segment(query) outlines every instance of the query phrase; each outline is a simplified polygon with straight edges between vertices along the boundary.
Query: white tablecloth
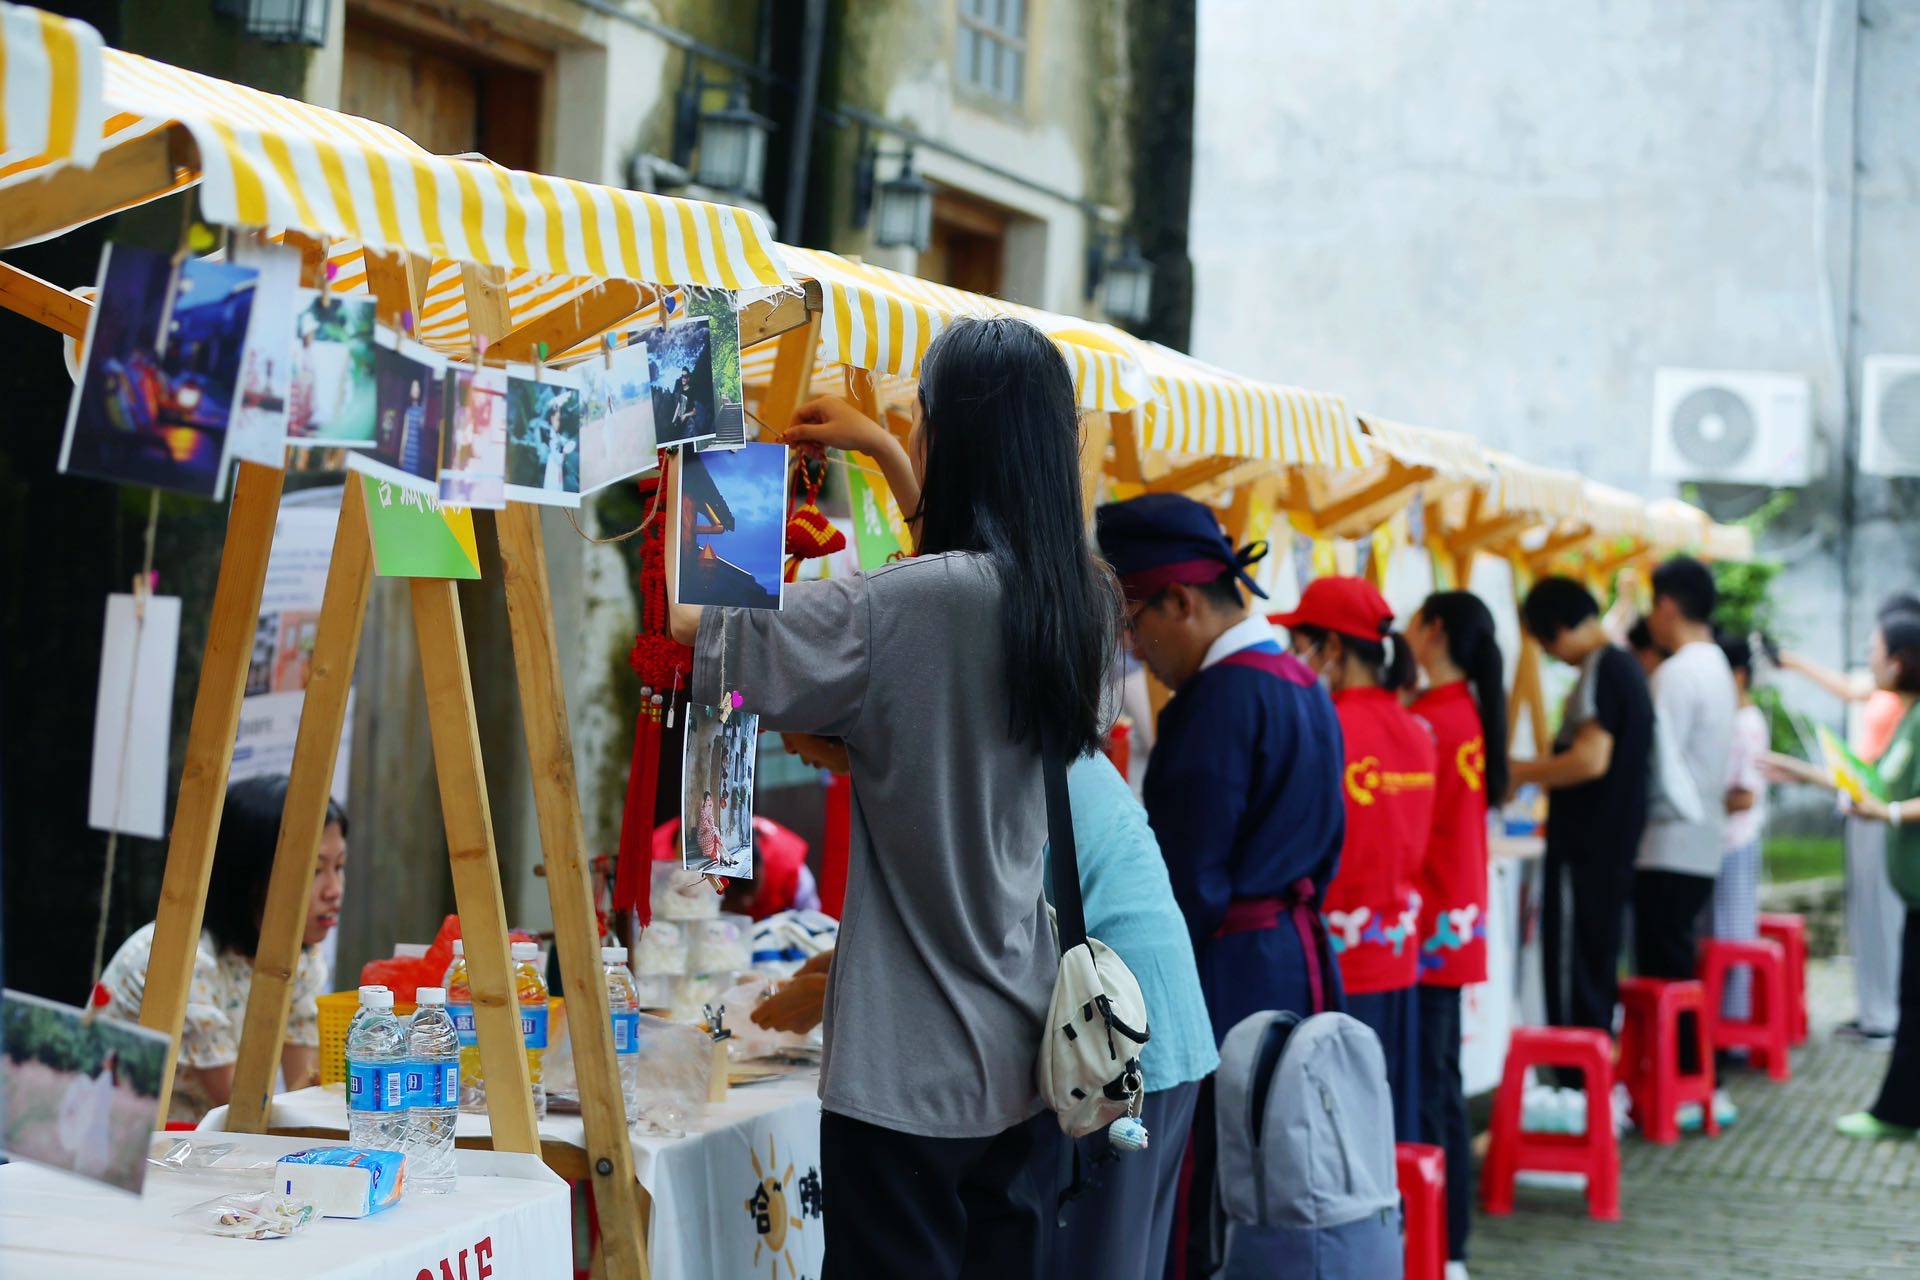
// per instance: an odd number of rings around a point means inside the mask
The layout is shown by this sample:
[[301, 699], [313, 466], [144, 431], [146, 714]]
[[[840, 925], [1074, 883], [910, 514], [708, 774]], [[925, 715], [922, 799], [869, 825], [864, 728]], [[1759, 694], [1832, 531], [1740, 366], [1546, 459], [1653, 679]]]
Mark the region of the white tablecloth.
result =
[[1532, 924], [1538, 915], [1544, 841], [1538, 836], [1491, 836], [1490, 841], [1491, 864], [1487, 918], [1488, 981], [1463, 987], [1461, 1068], [1465, 1092], [1471, 1096], [1492, 1091], [1500, 1084], [1509, 1037], [1514, 1026], [1536, 1024], [1544, 1020], [1538, 937]]
[[[236, 1190], [266, 1189], [223, 1178], [151, 1170], [139, 1198], [60, 1172], [22, 1163], [0, 1167], [0, 1276], [116, 1280], [132, 1275], [192, 1277], [196, 1280], [329, 1277], [356, 1280], [412, 1280], [421, 1274], [454, 1276], [570, 1280], [573, 1271], [568, 1187], [534, 1156], [480, 1151], [458, 1152], [459, 1186], [450, 1196], [408, 1195], [395, 1207], [366, 1219], [318, 1219], [290, 1238], [262, 1241], [221, 1239], [172, 1216], [181, 1210]], [[327, 1144], [324, 1140], [237, 1134], [230, 1139], [241, 1147], [228, 1161], [271, 1161], [288, 1152]]]
[[[655, 1276], [737, 1280], [770, 1271], [769, 1258], [779, 1258], [783, 1278], [818, 1276], [825, 1247], [820, 1203], [818, 1072], [805, 1070], [778, 1080], [732, 1089], [726, 1102], [710, 1106], [683, 1138], [630, 1134], [637, 1179], [654, 1201], [649, 1243]], [[305, 1089], [274, 1098], [269, 1125], [275, 1128], [345, 1128], [346, 1108], [341, 1085]], [[542, 1138], [584, 1147], [584, 1125], [580, 1116], [551, 1114], [537, 1126]], [[491, 1133], [486, 1116], [461, 1114], [455, 1131], [458, 1137], [484, 1137]], [[222, 1128], [225, 1109], [216, 1109], [201, 1127]]]

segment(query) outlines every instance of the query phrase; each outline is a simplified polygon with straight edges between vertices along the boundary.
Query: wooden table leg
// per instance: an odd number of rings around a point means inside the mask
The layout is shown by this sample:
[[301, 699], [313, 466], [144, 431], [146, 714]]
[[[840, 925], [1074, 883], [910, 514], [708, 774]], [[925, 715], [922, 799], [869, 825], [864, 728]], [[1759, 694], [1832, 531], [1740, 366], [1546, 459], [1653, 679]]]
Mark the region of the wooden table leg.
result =
[[[263, 914], [227, 1121], [229, 1130], [260, 1132], [266, 1127], [275, 1072], [281, 1057], [293, 976], [300, 957], [319, 842], [323, 835], [332, 782], [366, 610], [372, 570], [363, 486], [352, 476], [344, 492], [318, 625], [310, 679], [305, 691], [274, 863]], [[289, 1088], [300, 1088], [305, 1082], [287, 1081]]]
[[570, 1013], [568, 1023], [579, 1090], [592, 1187], [601, 1216], [604, 1254], [612, 1276], [646, 1278], [649, 1273], [644, 1230], [627, 1230], [629, 1224], [643, 1224], [610, 1024], [610, 1009], [599, 955], [598, 929], [560, 667], [539, 511], [533, 506], [511, 502], [496, 519], [517, 678], [554, 923], [555, 942]]
[[504, 904], [455, 583], [440, 579], [412, 579], [409, 584], [424, 681], [437, 778], [468, 967], [494, 1147], [503, 1151], [540, 1152], [508, 944]]
[[155, 923], [140, 1020], [143, 1025], [170, 1035], [172, 1042], [159, 1083], [158, 1116], [166, 1119], [201, 930], [216, 838], [218, 832], [284, 476], [283, 471], [243, 462], [238, 468], [197, 688]]

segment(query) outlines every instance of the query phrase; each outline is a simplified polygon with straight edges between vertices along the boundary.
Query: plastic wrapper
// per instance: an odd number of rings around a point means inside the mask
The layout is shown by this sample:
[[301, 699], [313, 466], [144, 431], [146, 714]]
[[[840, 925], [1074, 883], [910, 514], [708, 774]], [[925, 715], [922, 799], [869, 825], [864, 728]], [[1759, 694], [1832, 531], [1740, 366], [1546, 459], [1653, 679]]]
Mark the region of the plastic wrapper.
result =
[[657, 862], [652, 866], [651, 901], [654, 920], [701, 920], [714, 918], [719, 915], [721, 899], [704, 876], [686, 869], [676, 860], [671, 862]]
[[215, 1134], [195, 1135], [157, 1141], [148, 1161], [150, 1167], [171, 1173], [228, 1180], [264, 1186], [272, 1180], [275, 1164], [271, 1161], [235, 1157], [236, 1145]]
[[711, 1040], [707, 1033], [697, 1028], [641, 1014], [639, 1018], [640, 1069], [636, 1113], [630, 1120], [645, 1131], [672, 1137], [683, 1136], [690, 1122], [705, 1113], [712, 1063]]
[[749, 916], [735, 914], [722, 914], [713, 919], [697, 922], [692, 927], [693, 938], [688, 971], [697, 974], [730, 974], [748, 969], [752, 961], [752, 922]]
[[779, 984], [779, 980], [760, 973], [744, 973], [720, 993], [717, 1005], [722, 1014], [723, 1025], [732, 1033], [728, 1042], [730, 1059], [739, 1062], [771, 1059], [801, 1061], [816, 1061], [821, 1043], [819, 1028], [804, 1034], [770, 1030], [753, 1023], [751, 1016], [753, 1009]]
[[303, 1229], [318, 1215], [313, 1203], [274, 1192], [231, 1193], [196, 1205], [173, 1215], [209, 1233], [226, 1238], [260, 1240], [283, 1238]]
[[634, 966], [636, 973], [641, 976], [676, 976], [686, 974], [689, 945], [685, 926], [670, 920], [657, 918], [642, 931], [635, 948]]

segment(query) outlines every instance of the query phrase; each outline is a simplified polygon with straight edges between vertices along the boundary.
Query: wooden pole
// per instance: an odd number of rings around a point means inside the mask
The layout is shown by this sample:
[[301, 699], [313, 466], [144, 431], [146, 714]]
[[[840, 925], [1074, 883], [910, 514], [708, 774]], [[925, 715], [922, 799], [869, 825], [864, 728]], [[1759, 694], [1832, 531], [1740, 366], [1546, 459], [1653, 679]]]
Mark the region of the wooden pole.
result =
[[774, 366], [766, 393], [760, 403], [760, 420], [776, 438], [784, 434], [796, 410], [810, 398], [815, 366], [820, 317], [818, 311], [810, 311], [805, 323], [782, 334], [777, 340]]
[[1112, 436], [1111, 417], [1103, 413], [1093, 413], [1083, 416], [1083, 433], [1080, 468], [1083, 512], [1083, 523], [1091, 530], [1095, 510], [1104, 494], [1107, 452]]
[[415, 578], [409, 581], [414, 622], [419, 646], [437, 778], [471, 988], [494, 1148], [536, 1154], [540, 1151], [509, 949], [506, 917], [456, 586], [451, 580]]
[[[342, 501], [315, 640], [311, 675], [304, 695], [286, 797], [262, 919], [226, 1126], [233, 1131], [264, 1132], [270, 1120], [271, 1089], [282, 1052], [293, 977], [300, 957], [316, 857], [322, 835], [372, 578], [372, 566], [363, 486], [351, 475]], [[305, 1082], [287, 1081], [296, 1089]]]
[[1109, 414], [1110, 432], [1114, 455], [1113, 473], [1116, 479], [1131, 485], [1144, 485], [1137, 430], [1138, 417], [1134, 411], [1122, 411]]
[[140, 1020], [142, 1025], [169, 1035], [171, 1042], [158, 1090], [158, 1116], [167, 1117], [173, 1078], [201, 931], [215, 843], [220, 824], [246, 677], [251, 659], [272, 536], [278, 515], [284, 472], [244, 462], [239, 465], [194, 704], [152, 940]]
[[554, 941], [569, 1007], [569, 1026], [593, 1190], [603, 1220], [612, 1225], [602, 1236], [615, 1277], [648, 1277], [644, 1225], [624, 1110], [599, 945], [591, 872], [588, 863], [539, 514], [535, 507], [513, 502], [496, 519], [517, 678], [554, 925]]

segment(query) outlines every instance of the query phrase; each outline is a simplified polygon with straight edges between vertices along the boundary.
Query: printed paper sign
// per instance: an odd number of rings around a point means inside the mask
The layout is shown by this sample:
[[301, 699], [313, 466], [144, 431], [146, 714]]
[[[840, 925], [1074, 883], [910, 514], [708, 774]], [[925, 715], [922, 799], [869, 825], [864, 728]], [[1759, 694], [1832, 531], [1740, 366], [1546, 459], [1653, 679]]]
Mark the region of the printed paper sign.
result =
[[864, 470], [875, 465], [866, 455], [852, 453], [846, 472], [850, 511], [859, 566], [863, 571], [871, 571], [897, 557], [908, 544], [908, 533], [904, 519], [888, 488]]
[[477, 580], [481, 576], [471, 510], [442, 504], [437, 499], [370, 476], [361, 476], [358, 481], [365, 486], [366, 505], [376, 576]]
[[108, 596], [96, 710], [88, 824], [95, 829], [157, 839], [166, 835], [167, 765], [175, 671], [182, 605], [178, 596], [147, 596], [143, 620], [136, 616], [136, 599], [127, 593]]

